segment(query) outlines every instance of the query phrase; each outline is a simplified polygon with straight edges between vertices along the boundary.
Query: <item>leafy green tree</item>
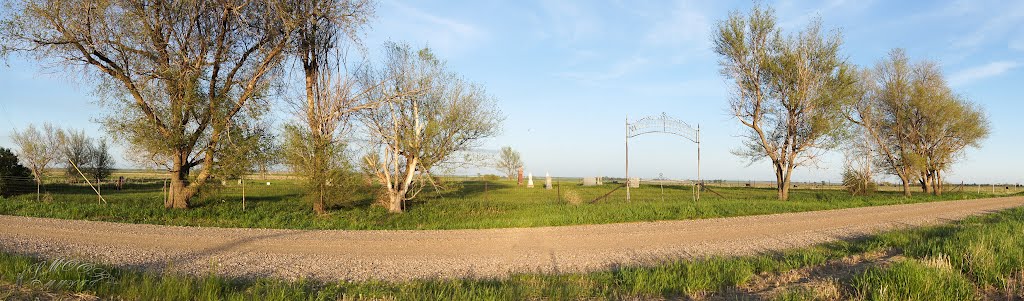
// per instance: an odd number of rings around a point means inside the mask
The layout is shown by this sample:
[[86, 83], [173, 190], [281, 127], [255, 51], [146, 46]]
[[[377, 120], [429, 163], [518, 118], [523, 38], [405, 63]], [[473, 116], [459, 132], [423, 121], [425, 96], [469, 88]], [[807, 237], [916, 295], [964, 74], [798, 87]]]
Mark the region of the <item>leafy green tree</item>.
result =
[[501, 148], [496, 168], [503, 172], [509, 180], [515, 179], [518, 174], [518, 169], [524, 166], [519, 152], [514, 150], [511, 146], [506, 146]]
[[[278, 72], [296, 27], [290, 1], [195, 1], [177, 0], [153, 2], [123, 0], [93, 1], [22, 0], [10, 3], [0, 22], [0, 41], [3, 53], [18, 53], [68, 69], [84, 71], [97, 81], [109, 114], [102, 120], [112, 136], [124, 140], [132, 149], [146, 153], [148, 157], [167, 168], [171, 180], [166, 208], [187, 208], [191, 199], [211, 175], [227, 128], [243, 109], [261, 104]], [[197, 176], [190, 173], [195, 169], [199, 169]]]
[[893, 49], [887, 58], [876, 63], [875, 68], [858, 79], [857, 99], [848, 110], [849, 119], [864, 131], [874, 150], [875, 163], [882, 171], [899, 177], [902, 182], [904, 194], [910, 197], [912, 183], [917, 182], [925, 192], [941, 194], [942, 186], [942, 175], [962, 154], [967, 147], [976, 147], [989, 133], [988, 121], [981, 108], [954, 92], [945, 81], [938, 64], [928, 61], [912, 63], [903, 49]]
[[730, 102], [732, 113], [748, 130], [743, 148], [734, 153], [750, 159], [752, 163], [766, 158], [771, 161], [776, 177], [779, 200], [788, 200], [792, 173], [795, 168], [814, 162], [821, 152], [835, 148], [844, 136], [846, 124], [842, 109], [852, 96], [853, 74], [840, 53], [842, 41], [838, 33], [825, 36], [821, 29], [821, 20], [816, 20], [795, 35], [783, 36], [777, 24], [774, 10], [756, 5], [747, 15], [735, 11], [725, 20], [718, 22], [713, 41], [715, 50], [720, 56], [721, 73], [733, 82], [733, 96]]
[[467, 151], [478, 145], [481, 139], [495, 135], [502, 119], [495, 101], [481, 86], [470, 83], [446, 68], [445, 64], [428, 49], [413, 51], [408, 45], [388, 43], [385, 50], [384, 61], [376, 68], [369, 68], [359, 76], [364, 86], [375, 87], [368, 92], [369, 99], [382, 104], [371, 109], [360, 111], [360, 121], [368, 134], [372, 147], [361, 163], [366, 172], [377, 178], [381, 185], [381, 201], [392, 213], [403, 212], [405, 201], [414, 199], [424, 186], [431, 183], [430, 173], [432, 169], [449, 161], [455, 153]]
[[31, 184], [32, 175], [30, 170], [20, 164], [16, 155], [9, 149], [0, 147], [0, 197], [8, 197], [19, 194], [28, 192]]
[[919, 182], [926, 193], [941, 195], [943, 183], [942, 174], [952, 166], [967, 147], [976, 147], [989, 135], [989, 123], [981, 107], [973, 103], [963, 96], [958, 94], [949, 87], [938, 64], [930, 61], [923, 61], [915, 70], [915, 80], [912, 84], [911, 98], [916, 107], [916, 113], [912, 122], [914, 149], [919, 158], [917, 169], [919, 173]]

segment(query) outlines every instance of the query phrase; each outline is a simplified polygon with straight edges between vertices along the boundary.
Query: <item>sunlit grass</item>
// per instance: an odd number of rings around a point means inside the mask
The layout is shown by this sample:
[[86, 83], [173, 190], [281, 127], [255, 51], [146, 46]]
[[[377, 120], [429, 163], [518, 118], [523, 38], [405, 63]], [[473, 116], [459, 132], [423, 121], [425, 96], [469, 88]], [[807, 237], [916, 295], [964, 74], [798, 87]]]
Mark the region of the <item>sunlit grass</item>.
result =
[[[253, 179], [246, 184], [246, 207], [243, 212], [241, 187], [235, 182], [226, 186], [210, 185], [194, 202], [194, 208], [186, 210], [164, 210], [160, 183], [131, 185], [120, 191], [105, 187], [104, 196], [109, 204], [100, 204], [92, 190], [82, 185], [51, 185], [47, 187], [52, 201], [37, 202], [33, 193], [0, 201], [0, 214], [71, 219], [193, 226], [281, 228], [306, 229], [447, 229], [528, 227], [710, 218], [778, 213], [975, 198], [987, 196], [969, 192], [952, 192], [939, 197], [922, 195], [906, 198], [897, 192], [883, 192], [870, 196], [854, 197], [840, 190], [818, 189], [793, 189], [790, 201], [777, 201], [773, 189], [712, 187], [714, 193], [706, 190], [698, 203], [693, 200], [691, 186], [664, 186], [646, 185], [631, 191], [632, 199], [627, 203], [624, 189], [616, 190], [605, 198], [600, 198], [617, 187], [612, 184], [586, 188], [574, 180], [556, 181], [556, 189], [523, 188], [510, 181], [463, 180], [449, 181], [441, 191], [428, 190], [407, 205], [407, 212], [400, 214], [389, 214], [383, 207], [374, 205], [372, 196], [364, 192], [354, 192], [356, 201], [330, 204], [329, 214], [322, 216], [315, 215], [310, 204], [304, 200], [302, 187], [296, 181], [284, 180], [257, 181]], [[564, 198], [570, 190], [582, 200], [575, 204]]]
[[[56, 289], [40, 284], [53, 280], [93, 279], [93, 275], [78, 269], [56, 273], [35, 273], [40, 281], [0, 295], [0, 299], [31, 299], [41, 291], [56, 294], [82, 293], [108, 299], [143, 300], [334, 300], [341, 299], [502, 300], [542, 299], [551, 300], [610, 299], [677, 299], [725, 293], [742, 285], [756, 275], [778, 274], [794, 269], [818, 266], [850, 255], [891, 250], [906, 256], [888, 266], [876, 266], [850, 279], [842, 279], [839, 285], [846, 287], [844, 299], [895, 300], [956, 300], [975, 299], [987, 292], [999, 298], [1020, 297], [1019, 284], [1024, 236], [1024, 209], [1018, 208], [942, 226], [893, 231], [850, 241], [840, 241], [811, 247], [746, 257], [716, 257], [666, 262], [652, 266], [623, 266], [595, 272], [550, 275], [542, 274], [518, 274], [499, 279], [432, 279], [393, 283], [376, 281], [324, 283], [304, 280], [290, 281], [271, 279], [242, 280], [211, 276], [189, 276], [153, 273], [102, 267], [102, 271], [112, 275], [111, 281], [101, 281]], [[19, 276], [36, 264], [49, 262], [23, 256], [0, 253], [0, 288], [13, 288]], [[779, 300], [810, 300], [815, 295], [813, 291], [795, 289], [776, 296]]]

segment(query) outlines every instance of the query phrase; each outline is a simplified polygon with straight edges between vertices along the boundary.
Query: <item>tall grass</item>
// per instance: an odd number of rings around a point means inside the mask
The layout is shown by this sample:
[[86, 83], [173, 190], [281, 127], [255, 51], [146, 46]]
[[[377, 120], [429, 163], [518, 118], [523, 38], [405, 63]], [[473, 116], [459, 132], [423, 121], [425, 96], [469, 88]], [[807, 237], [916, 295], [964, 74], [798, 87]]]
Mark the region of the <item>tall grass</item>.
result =
[[713, 188], [716, 193], [705, 192], [699, 202], [692, 201], [691, 186], [645, 186], [632, 190], [632, 202], [626, 202], [623, 189], [619, 189], [606, 198], [592, 202], [613, 189], [613, 185], [584, 187], [575, 183], [562, 182], [559, 189], [524, 188], [507, 181], [448, 181], [443, 191], [428, 191], [410, 203], [405, 214], [390, 214], [382, 207], [373, 205], [372, 195], [363, 196], [352, 202], [330, 204], [329, 214], [321, 216], [314, 215], [311, 205], [303, 200], [301, 187], [291, 180], [273, 180], [271, 187], [256, 181], [247, 182], [246, 208], [243, 212], [241, 201], [241, 187], [233, 184], [225, 187], [211, 186], [194, 202], [194, 208], [186, 210], [167, 210], [162, 207], [161, 184], [137, 184], [120, 191], [109, 189], [103, 191], [108, 204], [100, 204], [90, 188], [79, 185], [50, 185], [52, 202], [37, 202], [31, 194], [0, 201], [0, 214], [104, 221], [193, 226], [280, 228], [303, 229], [454, 229], [528, 227], [707, 218], [805, 211], [974, 198], [984, 196], [972, 193], [949, 193], [941, 197], [920, 195], [908, 199], [895, 192], [884, 192], [869, 196], [850, 196], [841, 190], [792, 190], [790, 201], [776, 201], [774, 190], [753, 188]]

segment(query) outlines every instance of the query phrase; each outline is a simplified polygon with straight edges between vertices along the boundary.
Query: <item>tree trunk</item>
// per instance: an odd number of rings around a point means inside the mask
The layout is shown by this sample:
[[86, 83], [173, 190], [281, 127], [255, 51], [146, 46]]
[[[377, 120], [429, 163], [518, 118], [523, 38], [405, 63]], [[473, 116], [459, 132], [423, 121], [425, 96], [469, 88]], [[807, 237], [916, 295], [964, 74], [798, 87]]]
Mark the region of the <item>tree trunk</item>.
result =
[[783, 181], [783, 188], [781, 191], [781, 200], [788, 201], [790, 189], [792, 185], [791, 184], [791, 178], [793, 167], [794, 166], [790, 165], [786, 168], [786, 173], [784, 174]]
[[317, 198], [313, 203], [313, 208], [314, 212], [318, 215], [322, 215], [326, 213], [325, 204], [325, 193], [322, 188], [318, 194]]
[[777, 162], [773, 162], [775, 168], [777, 184], [777, 188], [778, 200], [783, 201], [788, 201], [789, 188], [790, 184], [788, 175], [784, 172], [783, 167], [781, 162], [775, 161]]
[[936, 196], [942, 196], [941, 181], [940, 175], [938, 171], [934, 171], [932, 177], [932, 182], [933, 180], [932, 189], [933, 191]]
[[402, 201], [403, 197], [401, 193], [397, 192], [388, 192], [388, 211], [391, 213], [399, 213], [403, 212]]
[[186, 209], [190, 207], [190, 198], [194, 195], [194, 191], [188, 187], [188, 172], [178, 172], [172, 171], [170, 180], [169, 195], [165, 204], [164, 203], [165, 208]]
[[919, 183], [923, 192], [926, 194], [930, 194], [931, 192], [931, 182], [930, 177], [926, 175], [922, 175], [922, 178], [919, 179]]
[[190, 168], [186, 166], [184, 156], [176, 156], [173, 162], [172, 170], [170, 172], [170, 183], [167, 200], [164, 204], [165, 208], [186, 209], [190, 207], [190, 200], [196, 192], [196, 188], [189, 185], [189, 172]]
[[903, 186], [903, 190], [905, 198], [906, 197], [911, 197], [912, 195], [910, 189], [910, 182], [908, 178], [901, 178]]

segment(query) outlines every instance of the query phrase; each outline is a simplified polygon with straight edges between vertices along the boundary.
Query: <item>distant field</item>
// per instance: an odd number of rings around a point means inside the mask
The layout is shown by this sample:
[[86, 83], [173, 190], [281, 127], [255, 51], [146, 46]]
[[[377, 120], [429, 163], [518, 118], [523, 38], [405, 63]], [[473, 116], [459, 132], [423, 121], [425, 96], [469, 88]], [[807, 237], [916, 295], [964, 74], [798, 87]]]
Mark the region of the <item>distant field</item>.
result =
[[[195, 226], [313, 229], [458, 229], [549, 226], [706, 218], [765, 214], [986, 197], [992, 195], [968, 191], [947, 193], [940, 197], [919, 195], [906, 199], [898, 192], [883, 192], [867, 197], [853, 197], [838, 189], [808, 186], [792, 190], [790, 201], [775, 201], [776, 192], [769, 188], [727, 187], [712, 186], [710, 191], [703, 192], [700, 202], [693, 202], [693, 187], [688, 185], [645, 185], [632, 191], [632, 202], [625, 202], [625, 189], [616, 189], [617, 184], [583, 187], [578, 179], [555, 179], [555, 189], [543, 190], [543, 178], [535, 178], [536, 189], [517, 186], [514, 181], [471, 178], [446, 179], [440, 191], [427, 190], [408, 205], [406, 213], [389, 215], [383, 207], [375, 206], [371, 192], [353, 192], [356, 201], [330, 204], [329, 215], [315, 216], [309, 204], [302, 198], [303, 190], [297, 181], [279, 175], [265, 180], [247, 179], [245, 187], [246, 211], [242, 207], [242, 187], [236, 180], [213, 183], [194, 202], [194, 208], [187, 210], [168, 210], [163, 208], [163, 180], [131, 181], [121, 191], [108, 184], [101, 191], [108, 204], [100, 204], [96, 195], [86, 184], [47, 184], [42, 202], [36, 200], [36, 194], [27, 194], [0, 201], [0, 214], [119, 222]], [[134, 179], [142, 173], [125, 173]]]

